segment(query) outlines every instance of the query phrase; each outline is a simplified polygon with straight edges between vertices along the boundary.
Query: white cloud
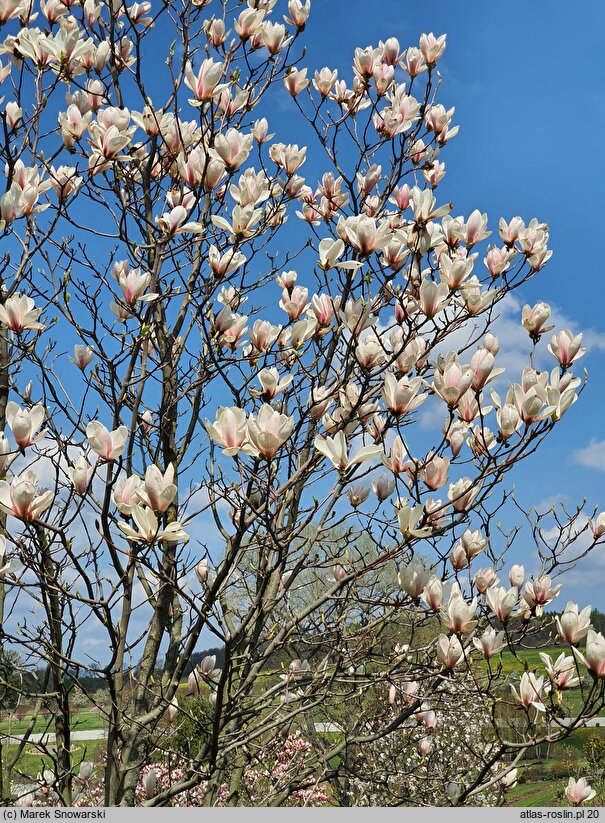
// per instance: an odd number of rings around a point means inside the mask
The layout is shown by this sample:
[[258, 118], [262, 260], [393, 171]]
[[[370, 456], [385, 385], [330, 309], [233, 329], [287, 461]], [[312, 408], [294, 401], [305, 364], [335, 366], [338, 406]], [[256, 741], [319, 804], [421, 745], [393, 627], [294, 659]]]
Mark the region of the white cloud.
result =
[[573, 453], [572, 458], [574, 462], [588, 468], [596, 469], [601, 471], [605, 471], [605, 440], [599, 440], [592, 438], [587, 446], [577, 450]]

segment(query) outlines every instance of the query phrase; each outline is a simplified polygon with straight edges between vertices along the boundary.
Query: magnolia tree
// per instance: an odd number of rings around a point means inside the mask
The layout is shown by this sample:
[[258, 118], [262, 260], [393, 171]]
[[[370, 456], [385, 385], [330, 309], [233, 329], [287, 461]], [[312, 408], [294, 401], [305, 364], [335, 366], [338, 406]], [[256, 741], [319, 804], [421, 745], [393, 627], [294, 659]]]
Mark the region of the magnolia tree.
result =
[[[605, 639], [590, 629], [590, 611], [569, 603], [556, 627], [568, 651], [510, 685], [499, 664], [501, 650], [517, 648], [561, 589], [555, 579], [600, 541], [605, 517], [563, 516], [548, 533], [535, 521], [536, 551], [526, 555], [532, 578], [506, 560], [515, 533], [494, 528], [506, 474], [537, 449], [583, 390], [572, 369], [584, 352], [579, 335], [549, 325], [549, 305], [525, 306], [519, 321], [528, 332], [527, 368], [504, 376], [493, 326], [501, 302], [538, 272], [550, 258], [547, 224], [514, 216], [491, 226], [481, 210], [457, 217], [439, 195], [446, 144], [457, 135], [453, 109], [438, 102], [439, 72], [447, 37], [424, 34], [406, 50], [394, 37], [356, 52], [344, 78], [334, 68], [305, 65], [303, 42], [310, 0], [197, 0], [159, 4], [68, 0], [1, 0], [2, 157], [6, 176], [1, 212], [0, 403], [2, 643], [28, 674], [32, 722], [22, 741], [2, 752], [3, 797], [8, 799], [37, 714], [44, 713], [55, 739], [42, 780], [45, 800], [69, 805], [82, 782], [99, 781], [89, 796], [106, 805], [178, 805], [182, 797], [214, 804], [315, 802], [441, 802], [430, 767], [415, 768], [439, 746], [440, 775], [459, 759], [466, 737], [444, 743], [472, 710], [477, 729], [464, 782], [452, 781], [443, 803], [499, 796], [502, 782], [528, 747], [570, 733], [563, 721], [565, 688], [581, 689], [581, 717], [599, 711], [605, 679]], [[107, 759], [93, 770], [73, 750], [73, 692], [84, 692], [108, 728]], [[414, 781], [393, 758], [393, 778], [360, 765], [360, 752], [388, 752], [391, 740], [408, 758]], [[209, 656], [191, 672], [191, 656], [211, 644], [224, 650], [220, 669]], [[12, 675], [1, 687], [18, 695], [23, 679]], [[296, 740], [296, 764], [278, 749]], [[256, 769], [263, 776], [262, 792], [250, 789]], [[186, 725], [187, 747], [175, 742]]]

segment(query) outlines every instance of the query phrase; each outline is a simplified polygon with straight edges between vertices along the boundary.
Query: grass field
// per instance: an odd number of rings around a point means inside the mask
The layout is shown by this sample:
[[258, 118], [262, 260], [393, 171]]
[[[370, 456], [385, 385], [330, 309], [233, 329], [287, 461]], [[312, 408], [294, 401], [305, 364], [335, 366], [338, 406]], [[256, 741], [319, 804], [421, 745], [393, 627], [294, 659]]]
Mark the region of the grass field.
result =
[[[103, 729], [106, 724], [102, 716], [95, 712], [83, 709], [73, 716], [72, 730], [84, 731], [86, 730]], [[10, 717], [4, 717], [0, 722], [0, 734], [6, 734], [21, 735], [27, 730], [32, 718], [31, 714], [24, 717], [17, 719]], [[33, 730], [34, 733], [53, 732], [52, 721], [49, 726], [49, 718], [39, 715], [36, 720]]]

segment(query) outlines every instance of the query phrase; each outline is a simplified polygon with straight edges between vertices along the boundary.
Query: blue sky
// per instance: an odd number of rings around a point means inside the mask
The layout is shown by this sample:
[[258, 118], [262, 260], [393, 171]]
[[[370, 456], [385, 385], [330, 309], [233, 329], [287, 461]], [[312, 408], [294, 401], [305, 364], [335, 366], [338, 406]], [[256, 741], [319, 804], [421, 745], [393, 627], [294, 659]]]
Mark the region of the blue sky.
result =
[[[537, 455], [513, 473], [520, 501], [526, 505], [563, 499], [570, 507], [586, 498], [589, 504], [605, 508], [605, 318], [602, 310], [605, 288], [602, 256], [597, 250], [604, 229], [602, 207], [605, 190], [605, 173], [602, 160], [605, 125], [605, 52], [601, 46], [605, 22], [605, 3], [583, 2], [581, 15], [563, 1], [488, 3], [472, 0], [461, 3], [433, 0], [421, 3], [387, 0], [374, 4], [353, 0], [314, 0], [305, 38], [307, 53], [302, 63], [312, 71], [325, 65], [338, 68], [342, 77], [350, 79], [352, 51], [395, 35], [403, 46], [416, 45], [421, 32], [447, 33], [447, 49], [439, 65], [443, 80], [438, 99], [447, 107], [455, 106], [460, 133], [443, 152], [447, 173], [438, 190], [438, 200], [454, 202], [453, 214], [469, 214], [475, 207], [488, 213], [492, 230], [500, 216], [536, 217], [550, 224], [550, 246], [555, 252], [547, 268], [515, 295], [521, 303], [550, 302], [557, 321], [577, 332], [584, 330], [588, 352], [575, 371], [589, 370], [588, 388]], [[605, 547], [569, 574], [563, 595], [605, 608]], [[502, 326], [501, 345], [509, 354], [510, 364], [522, 363], [524, 339], [512, 331], [518, 315], [512, 310]], [[531, 570], [533, 549], [525, 541], [514, 554]], [[546, 354], [542, 365], [554, 365]]]

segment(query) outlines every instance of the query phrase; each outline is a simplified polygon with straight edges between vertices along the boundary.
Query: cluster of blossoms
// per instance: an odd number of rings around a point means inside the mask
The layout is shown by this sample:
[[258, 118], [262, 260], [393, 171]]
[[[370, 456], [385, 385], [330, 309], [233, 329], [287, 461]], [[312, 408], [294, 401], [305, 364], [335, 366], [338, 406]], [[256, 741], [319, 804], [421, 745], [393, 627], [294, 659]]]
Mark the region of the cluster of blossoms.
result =
[[[9, 375], [0, 438], [0, 510], [10, 516], [0, 542], [0, 577], [16, 601], [36, 590], [16, 577], [22, 560], [47, 595], [41, 625], [19, 624], [11, 639], [53, 670], [72, 672], [82, 621], [106, 633], [113, 666], [86, 663], [112, 686], [111, 742], [143, 720], [171, 733], [196, 701], [177, 698], [188, 660], [205, 629], [224, 644], [225, 664], [208, 654], [186, 679], [189, 697], [206, 696], [218, 720], [187, 762], [153, 764], [144, 743], [109, 751], [105, 800], [146, 802], [177, 787], [171, 801], [179, 805], [226, 804], [232, 789], [215, 778], [205, 745], [249, 755], [237, 792], [255, 804], [289, 790], [293, 805], [325, 805], [323, 753], [295, 733], [266, 741], [266, 716], [303, 712], [329, 698], [333, 683], [390, 684], [383, 727], [388, 731], [396, 708], [410, 713], [399, 730], [370, 748], [376, 787], [354, 786], [360, 804], [394, 797], [455, 803], [493, 753], [488, 703], [468, 672], [474, 659], [497, 681], [493, 660], [559, 595], [554, 562], [528, 578], [520, 564], [510, 567], [507, 585], [498, 586], [502, 562], [488, 529], [493, 486], [561, 420], [583, 390], [573, 368], [585, 353], [581, 334], [554, 327], [549, 304], [524, 305], [519, 320], [528, 337], [528, 365], [519, 374], [506, 374], [499, 339], [489, 331], [496, 306], [543, 267], [551, 256], [548, 225], [537, 219], [501, 218], [496, 227], [479, 208], [457, 216], [440, 195], [446, 145], [459, 134], [454, 107], [437, 102], [434, 81], [447, 37], [426, 32], [407, 50], [394, 37], [355, 51], [348, 79], [335, 69], [290, 64], [294, 44], [308, 23], [311, 0], [290, 0], [280, 17], [276, 0], [245, 0], [232, 9], [216, 0], [194, 0], [186, 14], [169, 5], [42, 1], [0, 0], [0, 21], [10, 27], [0, 46], [0, 83], [15, 94], [3, 107], [6, 191], [0, 198], [0, 232], [23, 256], [7, 262], [0, 302], [0, 371]], [[598, 680], [605, 677], [605, 640], [590, 627], [590, 610], [569, 602], [556, 627], [573, 654], [542, 655], [543, 671], [525, 671], [511, 693], [519, 717], [549, 716], [553, 696], [579, 685], [578, 664]], [[361, 659], [360, 616], [387, 623], [394, 617], [440, 627], [424, 650], [395, 650], [379, 673]], [[177, 24], [184, 51], [168, 55], [170, 91], [162, 107], [154, 105], [143, 84], [142, 41], [168, 18]], [[273, 88], [311, 124], [331, 162], [310, 179], [310, 150], [284, 131], [277, 140], [262, 96]], [[516, 771], [490, 767], [487, 803], [514, 784]], [[38, 487], [47, 442], [54, 442], [52, 490]], [[102, 800], [91, 769], [84, 763], [78, 778], [82, 796]], [[352, 173], [339, 143], [364, 132], [374, 147], [359, 139]], [[370, 579], [395, 561], [399, 576], [377, 594]], [[258, 689], [258, 680], [285, 649], [290, 664], [278, 663], [274, 686]], [[134, 625], [140, 587], [152, 616], [146, 631]], [[413, 424], [435, 412], [437, 424], [429, 445]], [[62, 779], [42, 776], [40, 791], [49, 804]], [[261, 253], [284, 228], [284, 258]], [[39, 379], [41, 403], [19, 381], [33, 371]], [[590, 787], [570, 782], [569, 799], [589, 799]], [[588, 527], [596, 542], [605, 535], [605, 512]], [[62, 332], [74, 348], [66, 384]], [[71, 773], [69, 746], [59, 747], [62, 775]], [[330, 646], [320, 670], [312, 645]], [[420, 560], [419, 542], [435, 553], [436, 559]], [[372, 540], [371, 551], [355, 545], [358, 533]], [[351, 521], [360, 525], [344, 538], [337, 530]], [[129, 660], [136, 675], [123, 690]], [[15, 517], [24, 530], [13, 537]]]

